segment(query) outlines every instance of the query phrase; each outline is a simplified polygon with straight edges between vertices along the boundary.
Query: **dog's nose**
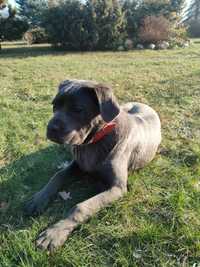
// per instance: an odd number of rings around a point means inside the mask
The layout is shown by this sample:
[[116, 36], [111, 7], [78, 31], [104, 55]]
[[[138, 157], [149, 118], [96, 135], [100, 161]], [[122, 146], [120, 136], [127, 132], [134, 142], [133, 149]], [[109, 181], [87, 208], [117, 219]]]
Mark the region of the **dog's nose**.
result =
[[47, 135], [48, 137], [57, 135], [62, 132], [62, 126], [60, 122], [56, 121], [57, 122], [53, 121], [55, 122], [50, 121], [47, 127]]
[[55, 118], [51, 120], [50, 121], [48, 125], [48, 129], [53, 132], [58, 132], [63, 130], [64, 126], [64, 125], [63, 121], [58, 118]]

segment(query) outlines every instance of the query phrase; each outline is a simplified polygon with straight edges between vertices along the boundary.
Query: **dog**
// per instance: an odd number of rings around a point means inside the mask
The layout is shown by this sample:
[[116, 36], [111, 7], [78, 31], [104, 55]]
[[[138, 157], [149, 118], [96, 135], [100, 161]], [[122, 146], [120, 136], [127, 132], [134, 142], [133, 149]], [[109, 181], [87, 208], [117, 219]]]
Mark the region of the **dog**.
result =
[[53, 100], [53, 117], [49, 122], [47, 128], [47, 138], [59, 144], [68, 144], [71, 149], [73, 159], [69, 165], [57, 173], [50, 180], [39, 192], [35, 194], [27, 204], [25, 210], [29, 214], [41, 213], [50, 201], [63, 187], [65, 183], [71, 176], [75, 176], [79, 173], [85, 173], [95, 179], [100, 179], [105, 185], [104, 191], [78, 204], [69, 211], [65, 219], [61, 220], [41, 233], [36, 241], [37, 247], [52, 251], [64, 244], [70, 233], [79, 225], [87, 220], [101, 209], [113, 202], [121, 198], [127, 191], [127, 187], [128, 171], [135, 170], [142, 168], [153, 159], [161, 141], [161, 124], [158, 114], [150, 107], [144, 104], [133, 102], [120, 106], [110, 87], [93, 81], [77, 80], [66, 80], [59, 85], [57, 94]]

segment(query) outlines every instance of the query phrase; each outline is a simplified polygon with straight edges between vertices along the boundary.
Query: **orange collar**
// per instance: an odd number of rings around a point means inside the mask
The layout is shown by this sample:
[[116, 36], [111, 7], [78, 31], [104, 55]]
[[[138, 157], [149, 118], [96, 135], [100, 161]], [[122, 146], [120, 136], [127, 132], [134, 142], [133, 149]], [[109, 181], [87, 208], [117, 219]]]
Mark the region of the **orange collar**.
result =
[[116, 126], [116, 122], [111, 121], [113, 122], [107, 123], [105, 124], [102, 129], [97, 132], [92, 139], [91, 143], [94, 144], [102, 139], [103, 139], [103, 137], [109, 134]]

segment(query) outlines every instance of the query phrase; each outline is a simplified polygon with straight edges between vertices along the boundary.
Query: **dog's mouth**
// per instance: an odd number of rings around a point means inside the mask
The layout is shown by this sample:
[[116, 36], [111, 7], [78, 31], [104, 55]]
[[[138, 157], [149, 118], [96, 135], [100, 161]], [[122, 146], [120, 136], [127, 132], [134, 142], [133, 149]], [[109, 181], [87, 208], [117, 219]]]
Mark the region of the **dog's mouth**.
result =
[[81, 145], [82, 143], [80, 139], [76, 136], [72, 134], [71, 135], [67, 135], [67, 136], [54, 133], [52, 133], [48, 131], [47, 132], [47, 139], [48, 139], [53, 142], [59, 144], [63, 144], [72, 145], [70, 146], [75, 145]]
[[55, 143], [60, 144], [64, 144], [65, 143], [63, 138], [57, 136], [47, 135], [47, 139]]
[[81, 140], [75, 136], [69, 136], [71, 137], [64, 138], [64, 143], [72, 146], [75, 145], [80, 145], [83, 143], [79, 141]]
[[79, 131], [79, 132], [74, 130], [66, 133], [66, 132], [56, 130], [55, 131], [53, 127], [47, 127], [47, 139], [48, 139], [53, 142], [59, 144], [65, 144], [73, 146], [76, 145], [85, 145], [90, 144], [94, 136], [101, 128], [103, 123], [99, 123], [99, 119], [98, 122], [98, 124], [95, 120], [96, 123], [91, 124], [84, 128]]

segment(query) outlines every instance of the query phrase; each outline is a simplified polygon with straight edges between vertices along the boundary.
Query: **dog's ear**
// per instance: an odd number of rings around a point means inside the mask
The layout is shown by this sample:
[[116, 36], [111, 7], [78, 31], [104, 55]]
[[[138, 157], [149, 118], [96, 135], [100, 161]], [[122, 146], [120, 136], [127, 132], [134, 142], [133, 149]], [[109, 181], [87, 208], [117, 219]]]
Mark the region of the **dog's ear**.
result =
[[102, 117], [105, 122], [109, 122], [113, 120], [119, 113], [120, 111], [120, 107], [113, 93], [111, 88], [101, 84], [97, 84], [93, 88], [96, 94], [98, 100], [100, 111], [100, 113]]
[[58, 92], [61, 92], [67, 88], [69, 88], [73, 81], [69, 80], [65, 80], [61, 82], [58, 87]]

